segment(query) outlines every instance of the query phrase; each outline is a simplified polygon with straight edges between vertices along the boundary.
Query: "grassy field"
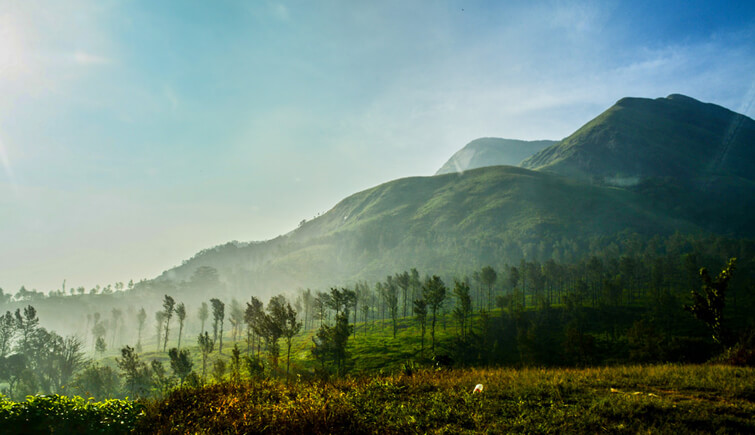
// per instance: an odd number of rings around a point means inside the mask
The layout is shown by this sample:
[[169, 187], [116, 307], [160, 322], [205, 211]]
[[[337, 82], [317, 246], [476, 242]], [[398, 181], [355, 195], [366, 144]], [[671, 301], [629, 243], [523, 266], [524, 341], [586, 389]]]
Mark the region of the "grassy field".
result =
[[[197, 389], [176, 390], [163, 400], [149, 403], [137, 425], [138, 431], [149, 433], [428, 433], [641, 433], [755, 433], [755, 369], [713, 365], [697, 366], [661, 365], [582, 369], [477, 369], [442, 371], [427, 370], [383, 376], [378, 375], [325, 381], [292, 380], [289, 384], [274, 380], [216, 384]], [[471, 393], [478, 382], [485, 387], [482, 393]]]

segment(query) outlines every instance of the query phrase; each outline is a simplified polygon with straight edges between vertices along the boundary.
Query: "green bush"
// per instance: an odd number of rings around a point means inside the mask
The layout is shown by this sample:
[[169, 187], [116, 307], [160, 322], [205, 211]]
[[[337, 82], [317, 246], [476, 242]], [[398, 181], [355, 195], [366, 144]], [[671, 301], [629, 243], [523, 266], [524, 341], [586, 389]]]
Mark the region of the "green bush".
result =
[[4, 434], [50, 433], [77, 434], [99, 433], [108, 434], [130, 433], [135, 426], [137, 420], [142, 413], [142, 406], [138, 403], [125, 400], [108, 400], [101, 402], [95, 402], [78, 396], [72, 397], [56, 395], [36, 395], [27, 397], [27, 401], [19, 402], [14, 402], [0, 396], [0, 427]]

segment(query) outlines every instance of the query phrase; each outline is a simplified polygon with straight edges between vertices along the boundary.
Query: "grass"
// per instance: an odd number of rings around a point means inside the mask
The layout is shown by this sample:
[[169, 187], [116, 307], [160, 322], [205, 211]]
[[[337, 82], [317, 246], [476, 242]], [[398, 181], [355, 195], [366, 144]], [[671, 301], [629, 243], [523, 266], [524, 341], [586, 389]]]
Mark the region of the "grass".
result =
[[[153, 433], [458, 433], [521, 433], [639, 433], [752, 433], [755, 429], [755, 369], [723, 366], [689, 366], [661, 365], [582, 369], [476, 369], [445, 371], [421, 370], [409, 375], [402, 373], [385, 376], [377, 375], [335, 380], [331, 382], [298, 380], [287, 384], [271, 380], [235, 384], [223, 383], [196, 389], [177, 390], [161, 401], [148, 404], [137, 426], [139, 431]], [[473, 394], [472, 390], [478, 382], [485, 386], [482, 394]]]

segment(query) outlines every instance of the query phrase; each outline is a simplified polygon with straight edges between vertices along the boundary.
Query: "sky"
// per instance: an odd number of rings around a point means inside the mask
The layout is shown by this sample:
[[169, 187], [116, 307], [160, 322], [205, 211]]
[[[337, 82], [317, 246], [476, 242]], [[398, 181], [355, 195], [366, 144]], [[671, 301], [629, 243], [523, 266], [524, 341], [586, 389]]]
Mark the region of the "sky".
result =
[[267, 240], [293, 230], [302, 219], [311, 219], [353, 193], [400, 177], [432, 175], [455, 152], [476, 137], [561, 140], [625, 96], [660, 98], [676, 92], [755, 117], [755, 3], [739, 1], [412, 1], [274, 1], [0, 0], [0, 287], [13, 294], [22, 286], [43, 291], [83, 286], [150, 279], [206, 248], [233, 241]]

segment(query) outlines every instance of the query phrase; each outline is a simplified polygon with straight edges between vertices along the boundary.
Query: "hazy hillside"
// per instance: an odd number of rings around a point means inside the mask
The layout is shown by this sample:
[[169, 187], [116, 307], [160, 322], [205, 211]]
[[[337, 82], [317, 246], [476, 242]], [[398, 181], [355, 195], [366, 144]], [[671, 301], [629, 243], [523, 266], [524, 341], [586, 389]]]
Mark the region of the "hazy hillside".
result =
[[518, 262], [523, 256], [532, 258], [569, 257], [577, 255], [590, 238], [626, 231], [649, 235], [698, 230], [697, 225], [660, 213], [641, 195], [625, 189], [593, 185], [551, 174], [513, 167], [497, 166], [441, 176], [407, 178], [393, 181], [348, 197], [322, 216], [304, 224], [289, 234], [264, 243], [248, 245], [229, 244], [204, 251], [160, 278], [176, 281], [187, 280], [199, 266], [214, 266], [231, 289], [271, 292], [295, 289], [299, 287], [325, 287], [362, 279], [375, 280], [392, 271], [415, 267], [427, 273], [465, 273], [484, 264], [502, 265], [506, 262]]
[[517, 166], [525, 159], [553, 144], [557, 141], [544, 140], [534, 141], [526, 141], [510, 139], [492, 138], [480, 138], [472, 141], [456, 153], [437, 171], [436, 175], [463, 171], [483, 167], [501, 165]]
[[640, 179], [648, 177], [670, 177], [691, 179], [702, 176], [731, 176], [755, 179], [751, 166], [755, 159], [755, 121], [717, 105], [703, 103], [683, 95], [672, 95], [660, 99], [625, 98], [565, 139], [522, 162], [522, 167], [558, 173], [571, 177], [620, 185], [636, 184]]

